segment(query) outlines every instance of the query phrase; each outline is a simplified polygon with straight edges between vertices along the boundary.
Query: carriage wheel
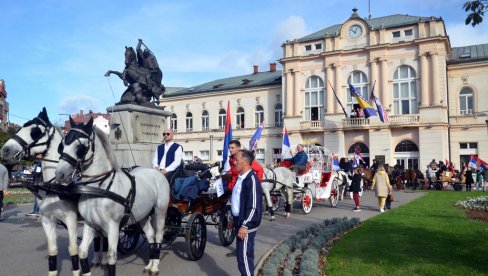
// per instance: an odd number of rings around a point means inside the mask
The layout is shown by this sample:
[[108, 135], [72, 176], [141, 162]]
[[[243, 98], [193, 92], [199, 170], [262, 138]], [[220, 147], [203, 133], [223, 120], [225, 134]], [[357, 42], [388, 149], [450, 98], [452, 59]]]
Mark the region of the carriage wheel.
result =
[[231, 207], [230, 205], [226, 205], [223, 210], [219, 217], [219, 222], [218, 226], [219, 236], [220, 241], [223, 246], [227, 246], [231, 244], [234, 240], [236, 236], [236, 231], [234, 223], [234, 219], [231, 211]]
[[303, 188], [301, 194], [301, 198], [302, 208], [305, 214], [309, 214], [312, 208], [313, 204], [313, 196], [312, 191], [308, 188]]
[[458, 184], [454, 184], [454, 190], [457, 191], [462, 191], [463, 187], [462, 184], [456, 183]]
[[139, 239], [141, 235], [141, 229], [139, 225], [140, 224], [135, 224], [127, 226], [126, 226], [121, 229], [119, 235], [119, 239], [117, 249], [121, 254], [128, 254], [132, 253], [135, 249], [139, 241]]
[[206, 224], [204, 216], [198, 212], [194, 212], [191, 216], [188, 222], [187, 221], [187, 226], [185, 238], [188, 256], [189, 260], [194, 260], [192, 261], [199, 260], [203, 256], [206, 244]]
[[330, 204], [332, 207], [336, 207], [338, 203], [339, 199], [339, 192], [338, 194], [339, 189], [338, 184], [336, 179], [334, 179], [334, 180], [332, 183], [331, 191], [329, 199], [330, 203]]
[[434, 189], [437, 190], [442, 190], [443, 186], [442, 183], [438, 182], [437, 181], [434, 185]]

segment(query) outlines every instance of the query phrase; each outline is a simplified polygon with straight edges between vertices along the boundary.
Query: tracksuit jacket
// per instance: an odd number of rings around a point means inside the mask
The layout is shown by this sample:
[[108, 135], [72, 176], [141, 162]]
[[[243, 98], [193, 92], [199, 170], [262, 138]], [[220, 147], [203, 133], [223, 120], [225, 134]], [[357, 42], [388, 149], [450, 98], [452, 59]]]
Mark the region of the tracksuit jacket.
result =
[[244, 227], [251, 231], [255, 229], [260, 225], [262, 214], [262, 189], [261, 184], [258, 178], [252, 169], [243, 181], [240, 195], [240, 199], [239, 216], [237, 219], [237, 229]]

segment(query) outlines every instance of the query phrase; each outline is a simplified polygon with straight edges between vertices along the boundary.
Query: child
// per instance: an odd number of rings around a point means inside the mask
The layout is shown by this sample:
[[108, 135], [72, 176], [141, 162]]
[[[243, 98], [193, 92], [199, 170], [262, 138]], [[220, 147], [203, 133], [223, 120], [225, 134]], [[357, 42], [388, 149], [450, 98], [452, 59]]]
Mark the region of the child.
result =
[[360, 206], [359, 198], [359, 194], [361, 190], [361, 184], [362, 178], [361, 174], [360, 169], [359, 167], [356, 167], [353, 172], [353, 175], [348, 177], [352, 180], [351, 183], [350, 189], [349, 191], [353, 193], [353, 197], [356, 207], [352, 211], [357, 212], [361, 211]]
[[391, 209], [391, 202], [394, 200], [392, 200], [393, 198], [391, 194], [389, 194], [386, 199], [386, 203], [385, 205], [386, 209]]

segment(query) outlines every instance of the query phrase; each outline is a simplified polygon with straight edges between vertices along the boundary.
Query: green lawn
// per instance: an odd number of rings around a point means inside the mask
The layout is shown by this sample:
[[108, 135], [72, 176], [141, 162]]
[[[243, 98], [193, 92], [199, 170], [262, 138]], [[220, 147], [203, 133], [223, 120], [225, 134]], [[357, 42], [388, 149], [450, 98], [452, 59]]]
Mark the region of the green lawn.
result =
[[328, 263], [326, 273], [328, 275], [488, 275], [488, 223], [468, 219], [464, 210], [453, 205], [458, 200], [481, 195], [479, 192], [442, 192], [432, 191], [425, 196], [405, 205], [365, 221], [361, 226], [338, 240], [327, 257]]

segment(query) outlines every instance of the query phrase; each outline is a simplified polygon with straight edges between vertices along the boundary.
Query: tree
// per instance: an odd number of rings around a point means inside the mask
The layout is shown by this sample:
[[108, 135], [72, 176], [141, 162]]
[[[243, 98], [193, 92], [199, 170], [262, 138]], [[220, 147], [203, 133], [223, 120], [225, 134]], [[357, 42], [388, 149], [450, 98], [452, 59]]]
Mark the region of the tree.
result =
[[488, 0], [476, 0], [474, 1], [467, 1], [463, 6], [464, 10], [469, 13], [465, 21], [466, 25], [470, 24], [474, 27], [482, 22], [484, 14], [488, 9]]

